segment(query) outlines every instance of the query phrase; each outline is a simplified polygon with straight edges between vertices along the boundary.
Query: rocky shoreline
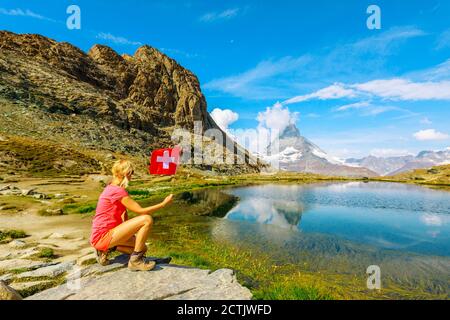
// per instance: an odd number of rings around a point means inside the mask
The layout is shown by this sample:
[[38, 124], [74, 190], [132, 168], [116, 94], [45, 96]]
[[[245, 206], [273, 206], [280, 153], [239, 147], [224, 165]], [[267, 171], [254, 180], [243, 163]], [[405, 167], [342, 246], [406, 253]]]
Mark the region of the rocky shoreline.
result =
[[[90, 215], [68, 214], [63, 209], [66, 203], [83, 207], [95, 201], [107, 176], [91, 176], [85, 179], [17, 179], [17, 182], [4, 182], [0, 188], [0, 300], [29, 299], [33, 300], [84, 299], [119, 299], [123, 300], [150, 299], [252, 299], [252, 293], [237, 282], [233, 271], [229, 269], [220, 269], [213, 272], [206, 270], [177, 265], [157, 265], [154, 271], [133, 273], [127, 269], [128, 256], [113, 254], [112, 264], [104, 267], [97, 264], [94, 252], [88, 241], [90, 230]], [[149, 241], [148, 246], [153, 247]]]
[[[128, 255], [122, 255], [115, 257], [108, 266], [101, 266], [96, 263], [93, 249], [88, 246], [78, 251], [77, 256], [61, 257], [55, 260], [38, 258], [42, 248], [69, 249], [88, 243], [85, 238], [71, 238], [63, 234], [53, 234], [38, 243], [28, 243], [23, 240], [14, 240], [6, 244], [0, 245], [0, 249], [4, 252], [7, 246], [6, 253], [0, 254], [0, 300], [20, 300], [24, 298], [31, 300], [112, 300], [116, 299], [125, 300], [143, 299], [148, 300], [171, 299], [215, 299], [220, 300], [251, 299], [252, 295], [250, 291], [238, 283], [233, 271], [229, 269], [221, 269], [214, 272], [190, 267], [174, 265], [159, 265], [151, 272], [132, 272], [127, 269]], [[150, 260], [157, 258], [146, 257]]]

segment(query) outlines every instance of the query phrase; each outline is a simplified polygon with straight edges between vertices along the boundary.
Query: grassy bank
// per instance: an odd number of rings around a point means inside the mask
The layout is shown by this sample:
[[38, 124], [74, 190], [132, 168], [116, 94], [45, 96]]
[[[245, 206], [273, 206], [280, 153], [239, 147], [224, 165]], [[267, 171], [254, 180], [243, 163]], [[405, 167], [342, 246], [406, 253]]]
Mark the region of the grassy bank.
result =
[[400, 286], [388, 280], [384, 281], [382, 290], [368, 290], [366, 286], [367, 276], [363, 274], [358, 275], [327, 272], [323, 271], [313, 272], [305, 270], [302, 265], [285, 263], [278, 263], [266, 253], [256, 250], [243, 244], [238, 246], [227, 243], [217, 243], [203, 233], [198, 232], [188, 225], [162, 226], [164, 235], [153, 235], [149, 244], [149, 256], [173, 256], [173, 263], [212, 270], [227, 268], [234, 270], [240, 283], [250, 289], [256, 300], [325, 300], [336, 299], [340, 300], [357, 299], [446, 299], [425, 292], [420, 288], [413, 286], [408, 287]]

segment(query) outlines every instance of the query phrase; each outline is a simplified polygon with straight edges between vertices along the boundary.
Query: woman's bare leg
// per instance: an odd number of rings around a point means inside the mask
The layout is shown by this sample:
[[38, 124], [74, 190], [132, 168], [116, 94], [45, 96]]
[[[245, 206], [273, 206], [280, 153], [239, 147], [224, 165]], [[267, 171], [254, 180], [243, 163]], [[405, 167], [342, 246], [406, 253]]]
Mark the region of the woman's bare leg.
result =
[[[134, 236], [125, 242], [121, 243], [116, 246], [117, 250], [118, 251], [125, 254], [129, 254], [133, 253], [135, 247], [136, 237]], [[147, 250], [147, 246], [144, 250], [145, 251]]]
[[133, 237], [132, 237], [126, 241], [118, 244], [116, 245], [117, 251], [122, 252], [120, 253], [130, 254], [134, 251], [135, 243], [136, 239], [134, 235]]
[[[136, 238], [134, 246], [134, 251], [141, 252], [146, 250], [145, 242], [151, 229], [153, 222], [152, 217], [148, 215], [144, 215], [129, 220], [114, 228], [114, 230], [111, 241], [109, 247], [121, 247], [124, 243], [128, 243], [128, 242], [136, 233]], [[128, 251], [130, 250], [124, 249]]]

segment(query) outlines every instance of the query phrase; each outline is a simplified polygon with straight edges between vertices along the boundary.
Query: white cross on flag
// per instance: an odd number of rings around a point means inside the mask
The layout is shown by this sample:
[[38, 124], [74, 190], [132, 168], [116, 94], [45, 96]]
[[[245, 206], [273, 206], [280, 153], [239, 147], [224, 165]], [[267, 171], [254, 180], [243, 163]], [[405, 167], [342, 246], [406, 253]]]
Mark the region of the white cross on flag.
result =
[[180, 150], [179, 146], [174, 148], [170, 148], [154, 150], [151, 156], [149, 170], [150, 174], [155, 175], [175, 175], [177, 168], [180, 156]]

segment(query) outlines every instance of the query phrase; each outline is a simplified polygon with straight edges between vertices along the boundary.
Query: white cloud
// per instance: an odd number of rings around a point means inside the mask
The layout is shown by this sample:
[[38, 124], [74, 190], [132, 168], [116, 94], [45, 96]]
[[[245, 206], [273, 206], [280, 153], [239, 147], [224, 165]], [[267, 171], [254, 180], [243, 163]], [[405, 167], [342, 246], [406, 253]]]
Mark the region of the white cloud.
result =
[[336, 111], [345, 111], [355, 109], [359, 109], [368, 107], [371, 105], [370, 102], [364, 101], [365, 102], [360, 102], [356, 103], [348, 104], [337, 108]]
[[420, 29], [412, 26], [403, 26], [401, 27], [394, 27], [378, 35], [368, 37], [356, 42], [351, 45], [354, 51], [371, 52], [377, 52], [377, 54], [387, 54], [391, 51], [393, 46], [398, 46], [404, 41], [413, 38], [424, 36], [427, 34]]
[[407, 79], [395, 78], [397, 79], [383, 80], [375, 80], [364, 83], [352, 85], [351, 87], [363, 92], [372, 94], [381, 98], [396, 100], [408, 100], [412, 101], [425, 100], [450, 100], [450, 81], [432, 82], [413, 82]]
[[235, 122], [239, 119], [239, 117], [238, 113], [231, 111], [233, 110], [227, 109], [223, 110], [218, 108], [215, 108], [210, 114], [214, 120], [217, 124], [222, 130], [227, 131], [230, 125]]
[[276, 103], [274, 106], [266, 108], [265, 112], [260, 112], [257, 117], [258, 125], [256, 128], [250, 129], [245, 129], [229, 130], [230, 135], [234, 137], [237, 142], [251, 152], [262, 155], [267, 154], [267, 148], [271, 142], [278, 138], [287, 126], [294, 123], [298, 120], [298, 113], [289, 111], [288, 107], [283, 107], [280, 103]]
[[111, 33], [107, 33], [101, 32], [97, 34], [96, 38], [99, 39], [106, 40], [112, 42], [116, 44], [125, 45], [131, 45], [140, 46], [143, 44], [140, 42], [136, 41], [132, 41], [127, 39], [123, 37], [112, 35]]
[[344, 112], [357, 111], [360, 116], [376, 116], [383, 113], [394, 111], [402, 112], [406, 114], [411, 115], [411, 111], [401, 108], [393, 106], [384, 106], [374, 105], [367, 101], [360, 102], [349, 104], [339, 107], [333, 111], [338, 112]]
[[432, 214], [426, 214], [421, 216], [421, 220], [425, 225], [430, 226], [439, 227], [437, 226], [442, 226], [443, 222], [440, 216]]
[[[323, 79], [329, 79], [333, 82], [341, 82], [349, 77], [353, 79], [367, 79], [367, 75], [381, 73], [385, 66], [386, 58], [391, 54], [406, 40], [425, 35], [423, 31], [414, 27], [395, 27], [378, 35], [338, 45], [330, 50], [326, 47], [326, 53], [310, 54], [295, 58], [291, 57], [284, 57], [278, 60], [263, 60], [255, 67], [239, 74], [212, 80], [203, 87], [206, 89], [221, 92], [246, 99], [261, 100], [267, 99], [278, 100], [284, 100], [292, 96], [301, 88], [310, 88], [311, 83], [322, 83]], [[326, 94], [326, 92], [318, 92], [316, 97], [309, 95], [297, 96], [298, 102], [314, 99]], [[344, 88], [337, 83], [336, 87], [330, 86], [329, 90], [345, 89], [344, 96], [352, 96], [351, 88]], [[293, 98], [289, 103], [295, 103], [296, 99]], [[337, 91], [335, 98], [340, 98]]]
[[445, 140], [449, 139], [450, 135], [440, 132], [439, 132], [434, 129], [428, 129], [426, 130], [422, 130], [417, 132], [413, 135], [417, 140], [422, 141]]
[[442, 33], [439, 37], [437, 41], [436, 49], [439, 50], [443, 49], [450, 48], [450, 29], [448, 29]]
[[[347, 85], [342, 83], [337, 83], [309, 94], [294, 97], [283, 102], [285, 105], [313, 100], [330, 100], [346, 98], [349, 99], [353, 98], [372, 97], [380, 98], [384, 100], [391, 100], [396, 101], [400, 100], [405, 101], [438, 100], [450, 100], [450, 81], [428, 82], [413, 82], [409, 80], [400, 78], [388, 79], [375, 80], [363, 83]], [[337, 111], [343, 111], [351, 109], [361, 109], [369, 106], [365, 101], [356, 103], [345, 105], [337, 109]], [[371, 109], [377, 113], [399, 109], [394, 107], [380, 107], [377, 110]]]
[[[277, 81], [273, 81], [274, 77], [289, 73], [304, 65], [309, 61], [309, 57], [305, 56], [296, 58], [287, 57], [277, 60], [266, 60], [261, 62], [255, 67], [247, 71], [237, 75], [216, 79], [209, 82], [204, 85], [203, 88], [208, 90], [219, 91], [230, 94], [237, 97], [252, 99], [262, 99], [280, 95], [284, 88], [282, 89], [274, 85]], [[268, 85], [264, 82], [272, 79], [270, 85]], [[284, 82], [282, 86], [284, 87]]]
[[42, 20], [55, 21], [51, 19], [43, 16], [32, 11], [28, 9], [19, 9], [21, 8], [14, 9], [10, 9], [0, 8], [0, 14], [4, 15], [15, 16], [29, 17]]
[[382, 148], [380, 149], [374, 149], [370, 151], [370, 155], [377, 157], [395, 157], [402, 156], [411, 155], [412, 153], [405, 149], [386, 149]]
[[220, 20], [227, 20], [233, 18], [237, 16], [240, 10], [239, 8], [234, 8], [232, 9], [228, 9], [221, 12], [213, 12], [207, 13], [200, 17], [200, 21], [205, 22], [212, 22]]
[[278, 132], [281, 134], [290, 124], [294, 124], [298, 119], [298, 112], [291, 112], [287, 107], [283, 107], [282, 104], [277, 102], [274, 106], [266, 108], [266, 111], [258, 113], [257, 119], [259, 123], [259, 127], [261, 127]]
[[315, 99], [322, 100], [338, 99], [345, 98], [352, 98], [356, 96], [356, 92], [352, 89], [345, 88], [345, 85], [340, 83], [335, 83], [335, 84], [317, 91], [310, 94], [297, 96], [287, 100], [282, 103], [286, 105], [296, 103], [302, 102]]
[[450, 59], [449, 59], [438, 65], [431, 68], [414, 72], [408, 74], [406, 78], [419, 81], [432, 81], [449, 80], [450, 78]]

